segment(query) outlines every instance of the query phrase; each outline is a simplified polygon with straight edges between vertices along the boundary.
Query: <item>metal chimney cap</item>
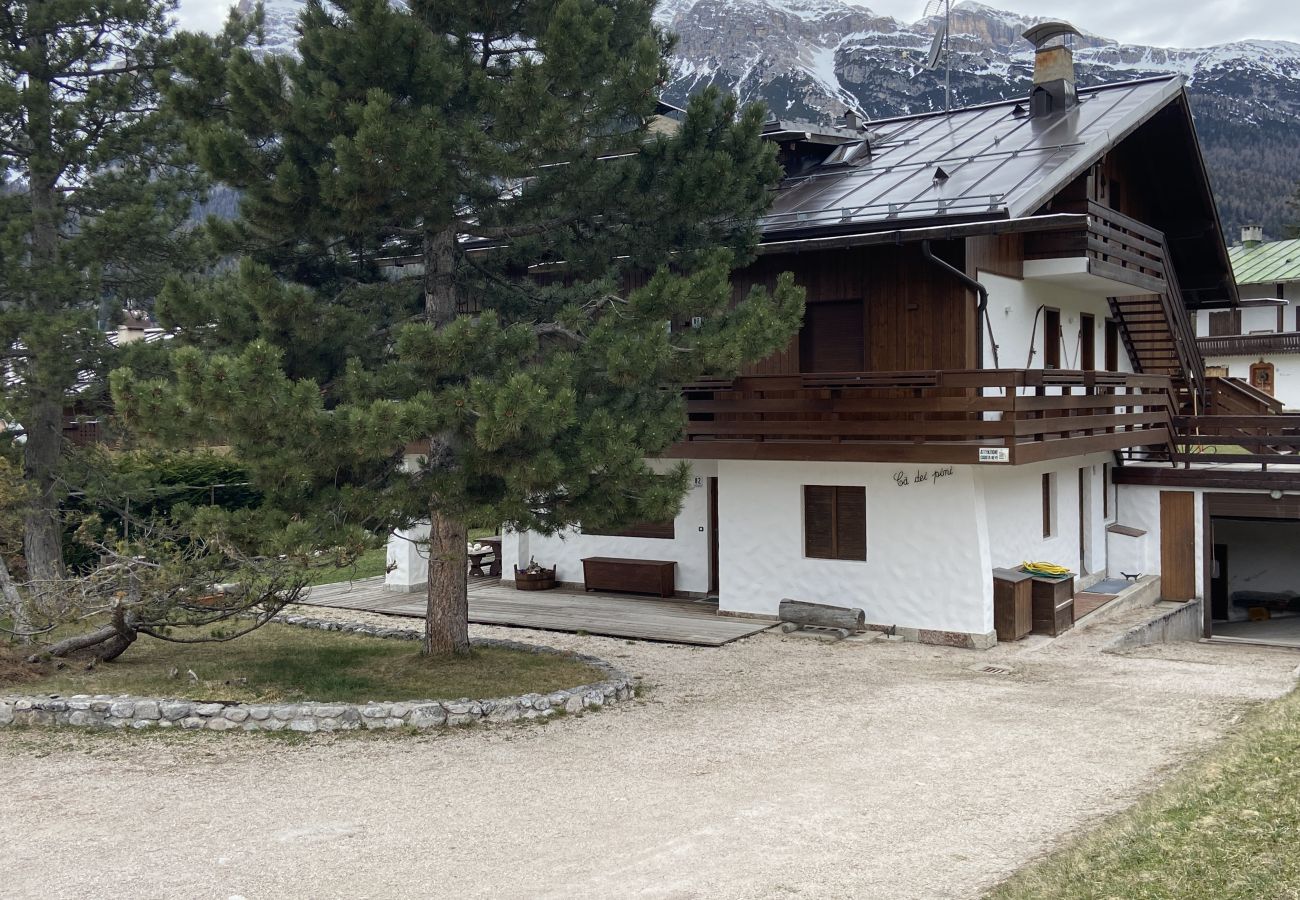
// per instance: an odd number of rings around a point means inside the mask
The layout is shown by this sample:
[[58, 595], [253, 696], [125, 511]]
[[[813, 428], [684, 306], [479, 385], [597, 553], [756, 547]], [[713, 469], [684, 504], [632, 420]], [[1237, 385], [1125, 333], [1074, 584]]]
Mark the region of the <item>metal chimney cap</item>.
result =
[[1041, 48], [1054, 38], [1081, 34], [1075, 27], [1065, 21], [1044, 21], [1030, 27], [1022, 33], [1022, 37], [1027, 40], [1037, 48]]

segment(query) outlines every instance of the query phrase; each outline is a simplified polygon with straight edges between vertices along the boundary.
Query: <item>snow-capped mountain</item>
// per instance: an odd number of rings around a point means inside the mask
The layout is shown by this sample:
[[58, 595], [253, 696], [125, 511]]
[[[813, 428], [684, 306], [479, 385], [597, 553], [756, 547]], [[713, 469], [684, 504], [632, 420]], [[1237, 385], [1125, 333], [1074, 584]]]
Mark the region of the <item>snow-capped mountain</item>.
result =
[[[825, 121], [855, 107], [870, 119], [943, 107], [943, 73], [923, 69], [937, 19], [906, 23], [839, 0], [662, 0], [655, 18], [679, 37], [666, 99], [678, 103], [703, 85], [715, 84], [748, 100], [763, 100], [781, 118]], [[1283, 204], [1300, 178], [1300, 45], [1279, 41], [1253, 40], [1196, 49], [1173, 49], [1124, 44], [1087, 32], [1074, 42], [1081, 85], [1173, 73], [1187, 78], [1204, 152], [1230, 238], [1246, 222], [1262, 224], [1270, 237], [1279, 237], [1288, 215]], [[1032, 48], [1019, 35], [1036, 20], [965, 0], [952, 9], [951, 67], [954, 106], [1026, 94], [1032, 69]], [[292, 27], [303, 0], [270, 0], [266, 4], [268, 50], [292, 48]]]

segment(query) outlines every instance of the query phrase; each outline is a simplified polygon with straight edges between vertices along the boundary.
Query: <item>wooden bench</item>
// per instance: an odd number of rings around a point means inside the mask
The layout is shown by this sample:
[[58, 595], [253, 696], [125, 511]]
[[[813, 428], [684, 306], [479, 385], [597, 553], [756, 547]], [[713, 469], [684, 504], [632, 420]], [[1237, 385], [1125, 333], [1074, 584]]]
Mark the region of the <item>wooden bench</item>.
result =
[[600, 590], [618, 592], [655, 594], [661, 597], [672, 597], [675, 593], [675, 562], [671, 561], [605, 557], [583, 558], [584, 586], [587, 591]]

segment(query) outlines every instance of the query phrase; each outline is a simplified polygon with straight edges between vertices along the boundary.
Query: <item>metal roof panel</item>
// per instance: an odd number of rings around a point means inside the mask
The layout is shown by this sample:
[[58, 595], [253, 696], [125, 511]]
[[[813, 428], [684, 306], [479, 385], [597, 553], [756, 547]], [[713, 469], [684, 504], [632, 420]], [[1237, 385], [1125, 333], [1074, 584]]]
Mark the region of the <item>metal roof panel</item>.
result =
[[[1017, 113], [1028, 105], [1023, 98], [940, 112], [870, 122], [871, 158], [855, 167], [814, 171], [785, 181], [762, 225], [766, 237], [797, 231], [831, 228], [859, 227], [868, 230], [914, 220], [941, 218], [1018, 217], [1033, 213], [1103, 153], [1124, 138], [1182, 91], [1182, 79], [1172, 76], [1080, 89], [1077, 103], [1064, 112], [1036, 118]], [[935, 181], [939, 167], [950, 177]]]
[[1233, 269], [1234, 278], [1238, 284], [1255, 284], [1300, 281], [1300, 238], [1282, 241], [1264, 242], [1252, 247], [1237, 245], [1229, 248], [1229, 256]]

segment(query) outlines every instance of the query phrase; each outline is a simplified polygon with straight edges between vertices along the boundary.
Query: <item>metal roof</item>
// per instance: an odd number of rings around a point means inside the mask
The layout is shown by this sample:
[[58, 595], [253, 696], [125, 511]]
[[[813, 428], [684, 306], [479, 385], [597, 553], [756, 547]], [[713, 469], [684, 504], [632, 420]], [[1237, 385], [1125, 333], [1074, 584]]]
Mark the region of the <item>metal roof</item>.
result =
[[1230, 247], [1228, 252], [1237, 284], [1255, 284], [1300, 281], [1300, 238], [1282, 241], [1264, 242], [1253, 246], [1239, 245]]
[[1078, 90], [1078, 103], [1063, 112], [1030, 118], [1027, 100], [1010, 100], [953, 110], [874, 121], [867, 125], [871, 157], [851, 165], [823, 166], [784, 182], [762, 227], [766, 239], [802, 231], [891, 228], [918, 220], [962, 221], [1016, 217], [1034, 213], [1082, 171], [1182, 92], [1183, 79], [1173, 75]]

